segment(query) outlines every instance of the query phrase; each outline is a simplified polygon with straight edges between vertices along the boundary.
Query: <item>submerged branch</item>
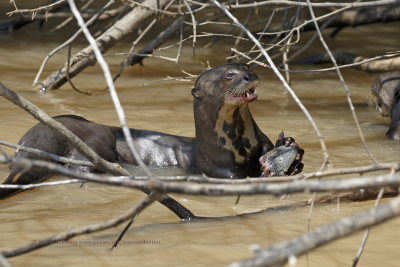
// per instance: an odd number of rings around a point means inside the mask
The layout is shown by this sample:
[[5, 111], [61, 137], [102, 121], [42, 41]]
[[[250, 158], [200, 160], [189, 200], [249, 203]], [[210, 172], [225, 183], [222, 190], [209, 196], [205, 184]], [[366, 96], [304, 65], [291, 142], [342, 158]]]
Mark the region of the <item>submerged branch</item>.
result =
[[65, 232], [60, 233], [51, 237], [41, 240], [35, 241], [28, 245], [14, 250], [0, 252], [5, 257], [13, 257], [27, 253], [56, 243], [61, 241], [65, 241], [69, 240], [74, 237], [78, 236], [97, 232], [117, 226], [122, 223], [129, 220], [133, 217], [138, 215], [155, 201], [160, 199], [161, 195], [152, 192], [143, 200], [136, 205], [131, 209], [115, 218], [109, 220], [104, 222], [76, 228], [73, 228]]

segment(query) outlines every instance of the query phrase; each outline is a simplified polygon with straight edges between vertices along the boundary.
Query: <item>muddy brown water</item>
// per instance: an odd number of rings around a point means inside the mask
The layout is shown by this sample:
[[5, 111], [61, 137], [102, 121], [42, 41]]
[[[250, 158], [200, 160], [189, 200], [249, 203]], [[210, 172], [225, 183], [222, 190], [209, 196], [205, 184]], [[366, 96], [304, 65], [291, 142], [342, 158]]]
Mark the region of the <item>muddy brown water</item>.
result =
[[[70, 242], [56, 244], [9, 260], [16, 265], [39, 265], [44, 266], [58, 264], [80, 266], [128, 265], [133, 263], [139, 266], [220, 266], [252, 256], [251, 245], [263, 247], [301, 235], [307, 231], [308, 207], [293, 210], [241, 218], [185, 223], [181, 222], [169, 211], [157, 202], [140, 214], [124, 238], [125, 243], [110, 253], [108, 249], [122, 229], [123, 225], [103, 232], [75, 238]], [[10, 250], [75, 227], [96, 223], [112, 218], [127, 210], [143, 198], [144, 194], [131, 190], [88, 183], [82, 186], [76, 184], [31, 190], [0, 202], [0, 250]], [[154, 59], [145, 61], [145, 65], [127, 69], [116, 84], [130, 126], [186, 136], [194, 136], [191, 89], [194, 82], [169, 81], [140, 86], [147, 82], [154, 82], [169, 76], [183, 76], [181, 69], [197, 75], [203, 71], [202, 62], [209, 60], [213, 66], [223, 63], [223, 58], [215, 59], [216, 54], [226, 54], [229, 47], [223, 45], [212, 50], [198, 49], [197, 61], [192, 57], [190, 44], [184, 50], [180, 64]], [[62, 35], [55, 36], [34, 30], [0, 35], [0, 81], [34, 103], [51, 115], [75, 114], [103, 124], [118, 125], [118, 120], [108, 93], [104, 91], [105, 83], [99, 67], [91, 67], [73, 81], [78, 87], [94, 91], [93, 97], [75, 93], [68, 84], [58, 90], [43, 94], [32, 91], [31, 84], [45, 55], [65, 39]], [[362, 146], [346, 100], [344, 90], [334, 72], [292, 74], [292, 86], [317, 123], [325, 139], [332, 162], [336, 167], [363, 166], [371, 163]], [[316, 134], [303, 114], [270, 70], [256, 69], [262, 81], [258, 88], [259, 100], [251, 105], [252, 112], [261, 129], [273, 140], [282, 129], [289, 136], [293, 136], [306, 151], [304, 172], [318, 171], [322, 163], [322, 155]], [[400, 157], [400, 144], [385, 138], [387, 123], [368, 102], [370, 85], [375, 75], [348, 69], [342, 72], [350, 89], [360, 123], [372, 154], [380, 162], [398, 161]], [[218, 197], [175, 195], [174, 197], [200, 216], [225, 216], [251, 212], [308, 199], [312, 195], [296, 194], [283, 199], [272, 196], [245, 196], [235, 205], [235, 197]], [[375, 26], [344, 30], [336, 40], [331, 40], [330, 45], [338, 48], [347, 47], [366, 56], [397, 50], [400, 42], [399, 23], [384, 28]], [[395, 219], [372, 229], [361, 263], [362, 266], [397, 266], [400, 219]], [[303, 256], [298, 259], [297, 266], [349, 266], [358, 249], [362, 236], [362, 232], [334, 242], [309, 253], [308, 260]], [[16, 143], [25, 131], [37, 122], [32, 117], [4, 99], [0, 99], [0, 139]], [[337, 219], [373, 207], [374, 201], [314, 207], [310, 229]], [[64, 62], [67, 53], [63, 51], [48, 62], [43, 77]], [[114, 73], [118, 70], [120, 58], [107, 58]], [[0, 165], [1, 180], [8, 175], [8, 166]], [[379, 39], [368, 34], [379, 29], [383, 34]], [[129, 46], [127, 42], [117, 47], [126, 51]], [[165, 55], [174, 56], [174, 51], [168, 51]], [[74, 51], [80, 48], [82, 44], [74, 46]], [[63, 179], [56, 175], [52, 180]], [[13, 149], [5, 149], [12, 154]]]

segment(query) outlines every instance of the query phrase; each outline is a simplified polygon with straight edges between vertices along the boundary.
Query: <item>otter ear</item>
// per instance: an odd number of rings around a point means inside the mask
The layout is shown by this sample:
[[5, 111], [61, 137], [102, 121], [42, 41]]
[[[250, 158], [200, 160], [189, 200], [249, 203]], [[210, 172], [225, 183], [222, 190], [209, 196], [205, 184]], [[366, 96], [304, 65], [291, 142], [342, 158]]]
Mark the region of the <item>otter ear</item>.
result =
[[196, 98], [200, 98], [200, 90], [197, 88], [193, 88], [191, 92], [194, 97]]

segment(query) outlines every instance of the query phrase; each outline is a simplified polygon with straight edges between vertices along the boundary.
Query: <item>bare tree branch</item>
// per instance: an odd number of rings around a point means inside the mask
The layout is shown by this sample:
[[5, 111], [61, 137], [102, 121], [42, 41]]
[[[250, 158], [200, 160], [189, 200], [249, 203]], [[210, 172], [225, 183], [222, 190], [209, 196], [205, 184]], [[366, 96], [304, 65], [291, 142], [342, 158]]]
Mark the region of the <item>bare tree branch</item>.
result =
[[35, 241], [28, 245], [14, 250], [8, 251], [4, 251], [0, 253], [4, 257], [13, 257], [27, 253], [56, 243], [61, 241], [65, 241], [69, 240], [74, 237], [81, 235], [93, 233], [114, 227], [130, 219], [135, 216], [139, 215], [143, 210], [152, 204], [156, 200], [160, 199], [161, 195], [155, 193], [151, 193], [143, 200], [136, 205], [131, 209], [115, 218], [109, 220], [104, 222], [76, 228], [73, 228], [67, 231], [39, 241]]
[[8, 261], [6, 257], [4, 257], [0, 252], [0, 265], [3, 267], [12, 267], [11, 263]]
[[[154, 18], [140, 34], [133, 43], [128, 53], [128, 57], [120, 64], [120, 68], [119, 72], [115, 75], [113, 79], [114, 81], [121, 76], [124, 68], [127, 63], [129, 64], [127, 65], [132, 65], [136, 63], [141, 63], [142, 58], [132, 64], [129, 63], [132, 57], [133, 52], [139, 43], [150, 30], [151, 30], [158, 20], [158, 18]], [[152, 51], [157, 45], [146, 50], [148, 52], [143, 51], [148, 45], [138, 53], [152, 53]], [[167, 9], [172, 5], [174, 1], [172, 0], [164, 7], [163, 11]], [[159, 36], [164, 34], [161, 33]]]
[[[61, 174], [70, 177], [93, 182], [142, 190], [146, 190], [150, 189], [162, 193], [174, 193], [200, 195], [249, 195], [266, 194], [279, 195], [297, 193], [302, 193], [336, 191], [349, 191], [370, 188], [379, 188], [383, 186], [392, 187], [396, 187], [400, 186], [400, 173], [391, 174], [387, 174], [358, 178], [335, 179], [323, 180], [294, 180], [286, 182], [270, 182], [268, 178], [231, 179], [229, 184], [225, 183], [210, 183], [190, 178], [184, 179], [163, 177], [151, 179], [127, 179], [128, 176], [121, 177], [83, 172], [65, 168], [61, 165], [50, 162], [20, 158], [0, 156], [0, 162], [6, 163], [10, 162], [15, 165], [27, 168], [45, 168], [52, 172]], [[257, 183], [252, 181], [257, 179], [259, 179]]]
[[286, 182], [268, 182], [268, 178], [264, 178], [262, 182], [253, 183], [251, 179], [247, 179], [247, 183], [241, 183], [234, 179], [231, 184], [198, 183], [181, 181], [172, 179], [168, 180], [155, 178], [153, 179], [126, 179], [126, 177], [119, 177], [100, 174], [95, 174], [68, 169], [60, 165], [49, 162], [17, 158], [5, 159], [0, 157], [0, 162], [11, 162], [18, 166], [32, 168], [45, 168], [54, 172], [70, 177], [93, 182], [143, 190], [150, 189], [162, 193], [174, 193], [200, 195], [251, 195], [266, 194], [279, 195], [297, 193], [324, 192], [331, 191], [349, 191], [370, 188], [379, 188], [383, 186], [392, 187], [396, 187], [400, 186], [400, 173], [392, 174], [387, 174], [358, 178], [320, 180], [297, 180]]
[[[345, 27], [354, 27], [376, 23], [386, 23], [392, 21], [396, 21], [400, 20], [400, 7], [392, 6], [382, 6], [384, 7], [365, 8], [354, 10], [348, 10], [341, 13], [334, 17], [329, 23], [326, 27], [335, 27], [337, 28], [334, 32], [329, 35], [332, 37]], [[315, 26], [311, 23], [304, 26], [303, 31], [315, 30]], [[319, 27], [327, 21], [324, 20], [319, 22]]]
[[2, 140], [0, 140], [0, 145], [4, 145], [6, 146], [15, 148], [19, 150], [24, 151], [35, 154], [41, 157], [53, 160], [60, 162], [71, 164], [74, 164], [83, 166], [94, 167], [93, 163], [86, 161], [76, 160], [59, 156], [54, 154], [37, 149], [30, 148], [15, 144]]
[[0, 189], [14, 189], [27, 190], [35, 188], [43, 187], [48, 186], [53, 186], [70, 184], [79, 183], [84, 183], [85, 181], [86, 180], [78, 179], [70, 179], [68, 180], [59, 181], [51, 182], [46, 182], [35, 184], [20, 185], [18, 184], [0, 184]]
[[[141, 6], [137, 6], [118, 21], [109, 29], [97, 38], [96, 43], [101, 52], [103, 53], [113, 46], [121, 39], [129, 34], [144, 20], [154, 13], [154, 11], [149, 10]], [[84, 49], [71, 58], [72, 65], [70, 68], [70, 77], [73, 77], [88, 66], [95, 64], [96, 60], [94, 55], [92, 46], [89, 46]], [[66, 76], [66, 62], [64, 65], [50, 75], [50, 76], [35, 87], [38, 90], [46, 91], [52, 89], [56, 89], [63, 85], [67, 81]], [[141, 5], [154, 9], [157, 7], [156, 0], [146, 0]], [[167, 4], [170, 0], [158, 0], [161, 8]]]
[[[397, 0], [385, 0], [381, 1], [371, 1], [355, 2], [347, 3], [343, 2], [343, 3], [338, 2], [338, 3], [331, 2], [315, 3], [317, 2], [311, 3], [312, 7], [347, 7], [351, 8], [370, 7], [382, 6], [391, 5], [396, 5], [400, 2]], [[281, 0], [272, 0], [270, 1], [262, 1], [249, 4], [241, 4], [229, 5], [229, 7], [233, 9], [240, 8], [245, 8], [261, 6], [268, 5], [279, 5], [298, 6], [302, 6], [306, 7], [309, 5], [305, 2], [301, 2], [285, 0], [279, 1]]]
[[[341, 76], [339, 68], [352, 67], [367, 71], [379, 71], [400, 68], [399, 52], [380, 51], [381, 56], [371, 58], [337, 53], [319, 56], [322, 62], [334, 62], [334, 68], [300, 70], [290, 65], [292, 58], [303, 51], [310, 52], [308, 44], [304, 45], [303, 31], [315, 30], [314, 38], [319, 37], [330, 54], [320, 31], [325, 27], [338, 27], [332, 34], [338, 33], [343, 27], [379, 22], [399, 20], [399, 0], [340, 2], [280, 1], [242, 2], [212, 0], [208, 2], [189, 0], [177, 3], [172, 0], [146, 0], [140, 3], [132, 0], [121, 4], [120, 8], [106, 11], [112, 0], [102, 9], [78, 10], [75, 5], [76, 1], [68, 0], [72, 10], [90, 45], [71, 58], [71, 64], [66, 63], [35, 88], [46, 90], [58, 88], [68, 79], [68, 69], [72, 77], [88, 66], [98, 62], [102, 69], [121, 124], [131, 150], [135, 154], [125, 116], [112, 81], [110, 72], [102, 54], [119, 41], [125, 38], [139, 27], [146, 28], [136, 39], [128, 53], [114, 53], [106, 56], [129, 56], [129, 62], [137, 63], [142, 61], [145, 56], [178, 62], [184, 42], [193, 41], [193, 52], [196, 44], [207, 38], [209, 48], [222, 39], [233, 39], [233, 48], [226, 53], [228, 60], [239, 60], [260, 65], [273, 70], [312, 125], [319, 140], [324, 160], [320, 171], [289, 177], [232, 179], [220, 179], [193, 175], [153, 177], [151, 173], [133, 177], [123, 168], [108, 162], [99, 163], [93, 154], [89, 162], [73, 161], [44, 152], [9, 143], [0, 140], [0, 144], [7, 145], [39, 155], [51, 161], [33, 160], [10, 156], [0, 148], [0, 163], [11, 164], [27, 171], [41, 169], [73, 178], [68, 180], [42, 183], [31, 185], [0, 185], [0, 188], [17, 188], [23, 190], [39, 187], [74, 183], [91, 182], [140, 190], [150, 195], [132, 209], [112, 220], [70, 230], [15, 250], [0, 252], [0, 264], [9, 264], [6, 258], [18, 255], [87, 233], [100, 231], [124, 222], [130, 222], [121, 234], [120, 239], [138, 213], [157, 199], [183, 219], [198, 218], [165, 193], [209, 196], [276, 195], [303, 193], [312, 194], [312, 202], [306, 200], [286, 205], [270, 207], [252, 214], [309, 206], [308, 231], [314, 205], [333, 204], [339, 208], [339, 203], [377, 198], [375, 208], [323, 226], [299, 237], [260, 251], [255, 257], [236, 264], [240, 266], [259, 264], [264, 265], [284, 263], [317, 247], [358, 230], [370, 227], [400, 214], [400, 199], [396, 198], [378, 207], [381, 197], [398, 195], [400, 183], [400, 162], [381, 163], [374, 160], [363, 137], [352, 102], [349, 89]], [[297, 72], [320, 72], [336, 70], [345, 88], [347, 100], [365, 149], [370, 155], [372, 165], [335, 169], [331, 168], [324, 139], [312, 117], [288, 84], [290, 74]], [[0, 94], [30, 112], [33, 116], [57, 129], [68, 137], [67, 133], [22, 98], [0, 84]], [[71, 16], [69, 12], [47, 13], [65, 6], [67, 1], [52, 1], [56, 5], [28, 10], [22, 16], [22, 22], [30, 16], [37, 19]], [[113, 25], [111, 20], [107, 26], [101, 25], [97, 32], [104, 32], [95, 41], [86, 27], [94, 21], [111, 14], [126, 14]], [[70, 168], [68, 164], [82, 164], [100, 169], [98, 164], [106, 164], [102, 170], [113, 174], [99, 174], [83, 172]], [[178, 48], [176, 58], [160, 55], [152, 55], [153, 51]], [[165, 24], [165, 16], [176, 19], [172, 24], [159, 33], [153, 26], [160, 22]], [[180, 41], [162, 48], [158, 47], [174, 34], [179, 34]], [[150, 30], [157, 37], [146, 45], [141, 43]], [[367, 229], [354, 264], [359, 258], [368, 237]], [[14, 13], [21, 12], [14, 0], [10, 2], [15, 8]], [[140, 44], [144, 47], [139, 53], [133, 52]], [[261, 33], [250, 33], [250, 29], [262, 29]], [[88, 18], [98, 13], [85, 24], [82, 17]], [[319, 8], [318, 17], [313, 14], [315, 8]], [[186, 79], [194, 79], [194, 75], [187, 75]], [[281, 74], [282, 70], [286, 73], [286, 81]], [[319, 197], [316, 192], [327, 192]], [[333, 176], [334, 179], [316, 179]], [[375, 172], [366, 177], [361, 174]], [[209, 62], [199, 62], [209, 67]], [[383, 169], [391, 174], [381, 174]], [[344, 174], [354, 174], [343, 179]], [[64, 167], [59, 162], [68, 163]], [[239, 214], [236, 218], [248, 214]], [[311, 17], [306, 8], [310, 9]], [[271, 29], [271, 24], [277, 28]]]
[[71, 9], [86, 38], [91, 45], [94, 52], [95, 56], [101, 67], [103, 71], [106, 82], [110, 92], [111, 97], [115, 107], [121, 126], [130, 151], [135, 159], [142, 168], [145, 173], [152, 179], [152, 175], [144, 164], [133, 144], [132, 136], [130, 130], [127, 125], [124, 111], [118, 97], [113, 81], [109, 68], [100, 51], [95, 40], [91, 35], [82, 18], [73, 0], [68, 0]]
[[336, 69], [337, 74], [344, 88], [346, 93], [346, 97], [355, 123], [358, 130], [359, 135], [365, 150], [367, 153], [370, 159], [373, 163], [376, 163], [376, 161], [369, 149], [360, 126], [357, 115], [356, 115], [354, 106], [352, 102], [350, 91], [343, 77], [331, 52], [324, 39], [316, 21], [313, 9], [310, 0], [306, 0], [309, 6], [310, 14], [314, 21], [315, 27], [319, 36], [320, 40], [329, 56]]
[[[362, 242], [356, 256], [353, 260], [353, 267], [355, 267], [357, 264], [364, 250], [369, 234], [369, 228], [367, 228], [364, 233], [364, 235], [362, 241]], [[384, 188], [383, 186], [380, 190], [374, 206], [374, 207], [378, 207], [379, 204], [383, 196], [384, 192]]]
[[[372, 58], [367, 58], [342, 51], [333, 52], [333, 56], [338, 63], [343, 65], [338, 68], [351, 67], [364, 71], [369, 72], [381, 72], [395, 70], [400, 70], [400, 61], [399, 52], [389, 53], [385, 55]], [[306, 58], [299, 61], [299, 63], [304, 64], [321, 64], [331, 62], [328, 54], [316, 54]], [[317, 71], [328, 71], [333, 69], [329, 68], [327, 69], [321, 69]]]
[[[53, 3], [47, 5], [32, 9], [18, 9], [15, 5], [16, 9], [16, 10], [6, 13], [10, 16], [16, 13], [35, 13], [39, 11], [42, 11], [47, 10], [51, 8], [55, 7], [61, 4], [67, 0], [59, 0]], [[14, 2], [14, 0], [10, 1], [13, 2]]]
[[[54, 49], [47, 55], [43, 61], [39, 70], [33, 82], [34, 87], [37, 84], [41, 74], [43, 71], [46, 64], [51, 57], [66, 46], [72, 43], [79, 35], [82, 31], [80, 28], [77, 32], [66, 41], [62, 44]], [[114, 1], [115, 0], [111, 0], [96, 14], [92, 17], [86, 22], [86, 25], [90, 25], [108, 8]], [[70, 74], [69, 73], [69, 69], [68, 68], [69, 64], [69, 60], [68, 59], [67, 66], [66, 75]], [[66, 79], [68, 80], [67, 76]]]
[[130, 57], [127, 61], [128, 65], [133, 65], [139, 63], [143, 60], [144, 56], [153, 53], [154, 49], [158, 47], [166, 41], [171, 35], [175, 33], [177, 29], [181, 26], [186, 17], [187, 16], [182, 16], [178, 18], [172, 23], [172, 24], [163, 31], [154, 39], [150, 42], [142, 49], [136, 54]]
[[259, 250], [256, 256], [252, 258], [231, 264], [232, 267], [247, 266], [276, 266], [276, 264], [283, 264], [288, 261], [289, 258], [294, 256], [297, 257], [329, 242], [349, 235], [365, 228], [377, 225], [390, 219], [400, 215], [400, 196], [393, 199], [382, 205], [360, 213], [344, 218], [332, 223], [324, 225], [312, 231], [291, 240], [280, 243], [263, 250]]
[[118, 164], [108, 162], [100, 157], [85, 143], [73, 133], [63, 125], [47, 115], [44, 111], [40, 109], [27, 100], [22, 97], [18, 95], [14, 92], [7, 88], [0, 82], [0, 95], [23, 109], [29, 113], [35, 118], [40, 121], [44, 123], [60, 135], [66, 138], [66, 141], [71, 143], [72, 145], [76, 147], [78, 151], [94, 164], [95, 167], [106, 172], [108, 172], [119, 175], [130, 175], [130, 173], [124, 169]]
[[321, 147], [324, 157], [324, 161], [321, 169], [325, 168], [329, 162], [329, 157], [327, 151], [326, 145], [318, 127], [310, 114], [307, 109], [302, 103], [294, 92], [287, 83], [284, 78], [276, 67], [272, 60], [262, 46], [249, 30], [244, 27], [228, 10], [215, 0], [210, 0], [211, 2], [223, 11], [224, 11], [227, 16], [246, 33], [249, 38], [255, 43], [262, 53], [268, 62], [268, 63], [274, 72], [281, 81], [286, 89], [306, 116], [310, 123], [314, 129], [319, 139]]

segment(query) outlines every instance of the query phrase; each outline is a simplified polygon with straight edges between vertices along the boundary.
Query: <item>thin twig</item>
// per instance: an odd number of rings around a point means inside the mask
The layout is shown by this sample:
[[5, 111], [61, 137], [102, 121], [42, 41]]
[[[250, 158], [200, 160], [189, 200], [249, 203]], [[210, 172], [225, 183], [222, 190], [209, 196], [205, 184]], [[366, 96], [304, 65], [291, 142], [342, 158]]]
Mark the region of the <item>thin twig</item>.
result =
[[104, 59], [96, 43], [96, 40], [92, 37], [77, 8], [73, 0], [68, 0], [71, 10], [74, 15], [86, 38], [91, 45], [97, 60], [103, 71], [106, 82], [110, 92], [111, 97], [115, 106], [116, 111], [125, 137], [129, 148], [133, 156], [138, 163], [146, 174], [150, 177], [152, 177], [152, 175], [144, 164], [133, 144], [132, 136], [130, 130], [127, 125], [124, 111], [118, 97], [108, 65]]
[[35, 241], [28, 245], [14, 250], [0, 252], [4, 257], [13, 257], [27, 253], [56, 243], [61, 241], [65, 241], [69, 240], [74, 237], [91, 233], [97, 232], [117, 226], [133, 217], [138, 215], [146, 208], [161, 197], [161, 195], [154, 193], [148, 194], [148, 196], [127, 212], [107, 221], [99, 223], [81, 227], [75, 228], [69, 230], [39, 241]]
[[[62, 28], [66, 25], [73, 20], [73, 18], [72, 13], [68, 13], [68, 17], [62, 22], [53, 28], [48, 31], [51, 32], [58, 30]], [[83, 10], [90, 6], [95, 0], [89, 0], [88, 2], [84, 4], [81, 8], [81, 10]], [[46, 20], [48, 17], [46, 13], [46, 15]]]
[[[9, 16], [10, 16], [16, 13], [36, 13], [39, 11], [45, 10], [58, 5], [66, 1], [67, 0], [60, 0], [53, 3], [47, 5], [32, 9], [18, 9], [15, 5], [15, 10], [10, 12], [5, 13]], [[13, 0], [12, 3], [15, 3]]]
[[120, 78], [123, 72], [124, 68], [128, 61], [130, 56], [133, 55], [134, 49], [135, 49], [137, 45], [142, 39], [151, 29], [156, 23], [158, 21], [157, 19], [153, 19], [147, 26], [140, 34], [133, 43], [127, 55], [129, 56], [120, 64], [120, 69], [113, 79], [114, 83], [118, 78]]
[[310, 206], [309, 211], [307, 222], [307, 231], [309, 232], [311, 228], [311, 219], [314, 205], [315, 201], [316, 193], [314, 192], [309, 202], [310, 202]]
[[11, 142], [0, 140], [0, 145], [2, 145], [10, 147], [15, 148], [20, 151], [25, 151], [31, 153], [32, 153], [41, 157], [53, 160], [60, 162], [71, 164], [79, 165], [84, 166], [91, 167], [95, 166], [90, 162], [89, 161], [77, 160], [63, 157], [44, 151], [37, 149], [27, 147], [11, 143]]
[[153, 11], [155, 11], [157, 13], [173, 17], [176, 17], [178, 15], [184, 15], [184, 14], [177, 12], [171, 12], [166, 10], [162, 10], [154, 8], [152, 8], [136, 1], [130, 0], [128, 0], [129, 2], [133, 4], [133, 6], [138, 6], [146, 10]]
[[119, 175], [130, 175], [130, 173], [119, 165], [115, 163], [111, 163], [105, 160], [98, 155], [85, 143], [72, 132], [59, 122], [48, 116], [44, 111], [40, 109], [30, 102], [17, 94], [11, 90], [7, 88], [0, 82], [0, 95], [10, 101], [17, 105], [29, 113], [35, 118], [48, 126], [61, 136], [65, 137], [67, 141], [72, 145], [77, 148], [78, 151], [94, 164], [95, 167], [106, 172], [108, 172]]
[[[371, 7], [391, 5], [395, 5], [400, 2], [397, 0], [383, 0], [381, 1], [367, 1], [356, 3], [324, 2], [320, 3], [316, 2], [310, 4], [313, 7], [346, 7], [350, 8]], [[277, 5], [300, 6], [308, 6], [308, 4], [304, 2], [295, 1], [281, 0], [269, 0], [267, 1], [253, 2], [249, 4], [229, 5], [229, 8], [234, 9], [256, 7], [267, 5]]]
[[[245, 32], [241, 31], [240, 33], [235, 40], [233, 47], [233, 48], [237, 48], [239, 45], [241, 40], [245, 38], [242, 37], [245, 36]], [[246, 19], [243, 24], [247, 26], [248, 25], [249, 21], [253, 19], [254, 11], [253, 9], [250, 9], [248, 12]]]
[[[356, 256], [353, 260], [353, 267], [356, 267], [359, 260], [364, 250], [369, 234], [369, 228], [367, 228], [364, 233], [364, 235], [359, 249]], [[374, 207], [378, 207], [379, 204], [383, 196], [384, 192], [384, 188], [383, 186], [380, 190], [375, 203]]]
[[330, 50], [323, 37], [318, 25], [317, 21], [315, 20], [315, 16], [310, 0], [307, 0], [308, 5], [311, 16], [313, 18], [316, 30], [319, 36], [319, 38], [330, 58], [336, 69], [337, 74], [344, 88], [346, 93], [346, 97], [354, 120], [359, 133], [360, 138], [363, 144], [364, 148], [370, 159], [373, 163], [376, 163], [376, 161], [369, 149], [360, 126], [357, 115], [356, 115], [354, 106], [352, 102], [350, 91], [338, 67], [335, 59]]
[[265, 50], [262, 46], [249, 30], [242, 25], [228, 10], [215, 0], [209, 0], [219, 8], [236, 24], [244, 31], [245, 31], [248, 37], [255, 43], [262, 53], [277, 76], [282, 82], [284, 86], [289, 93], [306, 116], [309, 121], [314, 129], [320, 142], [321, 147], [324, 157], [324, 161], [321, 169], [325, 168], [329, 162], [329, 157], [327, 151], [326, 145], [318, 127], [315, 122], [311, 115], [307, 109], [302, 103], [295, 93], [287, 83], [276, 67], [272, 60]]
[[[369, 228], [367, 228], [364, 233], [364, 235], [360, 246], [356, 256], [353, 260], [353, 267], [356, 267], [363, 252], [369, 235]], [[380, 190], [375, 202], [374, 207], [378, 207], [383, 196], [385, 189], [383, 186]], [[392, 170], [391, 174], [394, 174], [394, 170]]]
[[116, 248], [117, 246], [120, 242], [125, 234], [132, 224], [136, 218], [138, 216], [135, 216], [131, 218], [128, 223], [121, 232], [117, 239], [115, 241], [111, 248], [111, 250]]
[[[272, 183], [286, 183], [296, 181], [302, 181], [306, 179], [328, 177], [336, 175], [340, 176], [348, 174], [363, 174], [365, 173], [383, 170], [391, 170], [398, 171], [400, 168], [400, 163], [378, 163], [380, 164], [357, 167], [330, 169], [321, 172], [307, 173], [301, 175], [276, 177], [255, 177], [243, 179], [227, 179], [213, 178], [196, 175], [174, 176], [157, 176], [157, 180], [168, 182], [186, 182], [202, 184], [217, 184], [221, 185], [230, 184], [234, 184], [238, 185], [243, 184], [252, 184], [263, 183], [267, 184]], [[22, 167], [26, 166], [29, 167], [33, 165], [26, 162], [18, 162], [23, 159], [18, 160], [7, 155], [3, 160], [0, 159], [0, 163], [9, 163], [12, 161], [16, 164], [21, 164]], [[67, 176], [78, 178], [82, 178], [81, 176], [71, 175], [70, 172], [51, 167], [51, 170]], [[36, 165], [40, 161], [35, 161], [34, 166], [42, 168], [49, 168], [45, 163]], [[135, 176], [135, 180], [147, 180], [148, 176]], [[77, 164], [83, 164], [80, 162], [74, 162]], [[53, 165], [56, 166], [62, 166], [58, 165]]]
[[193, 52], [194, 57], [196, 58], [195, 48], [196, 46], [196, 42], [197, 28], [196, 21], [191, 8], [187, 1], [185, 0], [183, 0], [184, 3], [188, 10], [192, 20], [193, 32], [192, 50]]
[[18, 184], [0, 184], [0, 189], [12, 189], [27, 190], [41, 187], [52, 186], [64, 185], [69, 184], [80, 183], [84, 183], [85, 181], [86, 180], [78, 179], [71, 179], [67, 180], [58, 181], [50, 182], [46, 182], [35, 184], [22, 185]]
[[68, 46], [68, 53], [67, 64], [66, 77], [69, 83], [74, 90], [78, 92], [83, 94], [90, 95], [92, 94], [90, 90], [86, 91], [83, 91], [76, 87], [72, 81], [69, 74], [70, 61], [71, 55], [71, 49], [72, 45], [71, 42]]
[[[36, 86], [46, 64], [51, 57], [66, 46], [73, 42], [79, 35], [82, 31], [80, 28], [77, 32], [66, 41], [62, 44], [51, 51], [46, 57], [43, 61], [40, 68], [39, 69], [38, 73], [37, 73], [33, 82], [33, 86]], [[107, 8], [113, 4], [114, 0], [110, 0], [101, 10], [85, 23], [89, 26], [107, 9]]]
[[[130, 188], [140, 189], [144, 191], [153, 190], [163, 193], [175, 193], [199, 195], [253, 195], [264, 194], [279, 195], [295, 193], [328, 192], [326, 191], [349, 191], [369, 188], [392, 187], [396, 187], [400, 186], [400, 173], [392, 174], [383, 174], [374, 176], [342, 179], [316, 180], [298, 180], [287, 182], [268, 182], [267, 179], [262, 182], [254, 183], [250, 181], [253, 179], [248, 179], [247, 183], [219, 184], [211, 183], [199, 183], [175, 180], [150, 179], [126, 179], [126, 176], [119, 177], [102, 174], [88, 173], [66, 168], [58, 164], [37, 160], [30, 160], [12, 157], [11, 160], [12, 164], [25, 168], [44, 168], [54, 173], [58, 173], [70, 177], [98, 183]], [[10, 162], [7, 159], [0, 157], [0, 162]]]
[[[127, 145], [134, 158], [144, 172], [148, 176], [150, 184], [154, 180], [153, 175], [145, 165], [142, 159], [138, 153], [134, 145], [130, 129], [128, 128], [124, 111], [117, 94], [109, 68], [95, 40], [90, 33], [81, 16], [73, 0], [68, 0], [71, 9], [80, 27], [81, 27], [86, 38], [90, 44], [97, 60], [103, 71], [106, 82], [108, 88], [118, 116]], [[194, 216], [191, 212], [174, 199], [166, 195], [159, 201], [167, 207], [182, 219], [189, 219]], [[142, 188], [142, 191], [148, 194], [151, 192], [151, 186], [147, 188]]]
[[151, 41], [142, 49], [137, 53], [133, 54], [127, 61], [130, 66], [139, 62], [145, 57], [150, 57], [159, 58], [177, 63], [181, 54], [182, 46], [182, 42], [180, 41], [179, 44], [177, 55], [175, 58], [172, 58], [155, 55], [152, 54], [156, 48], [166, 41], [179, 27], [180, 29], [180, 40], [182, 40], [183, 36], [182, 29], [182, 22], [185, 20], [186, 16], [181, 16], [175, 20], [172, 24], [159, 34], [156, 38]]
[[241, 266], [274, 266], [283, 264], [292, 256], [299, 256], [316, 248], [334, 240], [347, 236], [365, 228], [377, 225], [390, 219], [400, 215], [400, 196], [393, 199], [378, 207], [343, 218], [332, 223], [321, 226], [314, 230], [296, 238], [274, 245], [266, 249], [260, 250], [255, 257], [231, 264], [230, 266], [240, 267]]
[[[296, 57], [310, 47], [310, 46], [318, 36], [318, 33], [315, 33], [307, 42], [306, 44], [305, 44], [289, 58], [289, 61], [293, 60]], [[336, 18], [339, 13], [336, 13], [334, 14], [324, 22], [320, 28], [320, 30], [322, 30], [326, 28], [331, 22], [332, 21]], [[343, 11], [348, 8], [342, 8]]]
[[[133, 52], [139, 43], [144, 37], [153, 27], [159, 20], [156, 18], [152, 20], [140, 34], [132, 44], [132, 45], [127, 55], [129, 56], [120, 64], [120, 69], [118, 73], [114, 76], [113, 81], [115, 81], [120, 77], [121, 77], [123, 71], [126, 64], [129, 63], [130, 59], [130, 58], [133, 54]], [[174, 0], [171, 0], [164, 8], [163, 10], [166, 10], [173, 4]], [[159, 37], [160, 36], [156, 37], [159, 38]], [[143, 50], [144, 49], [140, 50], [143, 51]]]
[[5, 267], [12, 267], [11, 263], [7, 260], [7, 259], [1, 252], [0, 254], [0, 266]]

